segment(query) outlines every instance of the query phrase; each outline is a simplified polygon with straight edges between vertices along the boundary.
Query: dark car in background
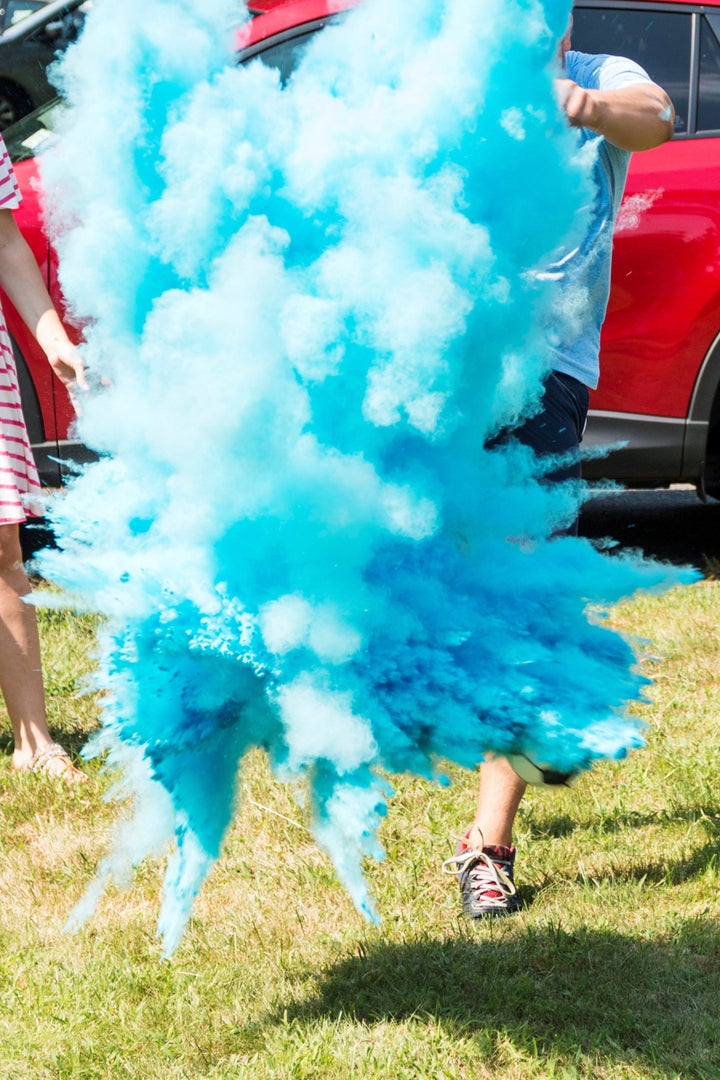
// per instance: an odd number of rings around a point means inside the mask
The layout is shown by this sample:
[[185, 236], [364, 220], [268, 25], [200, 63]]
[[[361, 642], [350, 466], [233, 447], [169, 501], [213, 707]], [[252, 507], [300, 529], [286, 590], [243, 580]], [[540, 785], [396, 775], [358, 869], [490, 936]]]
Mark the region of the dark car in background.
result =
[[[574, 8], [573, 46], [581, 51], [618, 53], [636, 59], [673, 96], [677, 114], [674, 140], [653, 150], [633, 155], [625, 196], [616, 230], [611, 296], [602, 338], [600, 386], [592, 396], [586, 445], [625, 444], [605, 458], [586, 462], [586, 476], [657, 488], [681, 481], [695, 484], [700, 494], [720, 497], [720, 0], [578, 0]], [[58, 482], [60, 470], [56, 462], [66, 453], [75, 458], [79, 447], [67, 438], [73, 414], [66, 395], [12, 309], [7, 306], [8, 326], [14, 339], [29, 430], [45, 483]], [[257, 57], [289, 74], [308, 38], [358, 0], [250, 0], [248, 6], [257, 16], [239, 32], [238, 53], [241, 63]], [[55, 264], [44, 232], [34, 179], [37, 171], [33, 153], [52, 128], [53, 109], [26, 119], [6, 134], [25, 201], [17, 216], [60, 307]]]
[[51, 0], [45, 3], [38, 0], [7, 0], [0, 13], [0, 131], [4, 130], [19, 119], [57, 94], [48, 78], [47, 69], [68, 44], [76, 39], [80, 31], [88, 5], [87, 0]]

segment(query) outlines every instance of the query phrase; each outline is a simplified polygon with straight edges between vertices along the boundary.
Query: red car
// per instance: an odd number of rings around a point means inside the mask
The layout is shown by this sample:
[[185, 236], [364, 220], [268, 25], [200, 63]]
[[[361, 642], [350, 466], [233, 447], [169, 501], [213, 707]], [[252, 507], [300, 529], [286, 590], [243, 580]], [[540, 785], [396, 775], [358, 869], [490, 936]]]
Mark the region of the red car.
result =
[[[578, 0], [574, 9], [573, 46], [581, 51], [623, 54], [639, 61], [672, 96], [677, 112], [675, 140], [652, 151], [634, 155], [616, 233], [612, 289], [602, 341], [600, 386], [593, 396], [585, 445], [626, 442], [607, 458], [587, 463], [586, 476], [609, 478], [637, 486], [660, 486], [681, 481], [697, 484], [699, 493], [720, 496], [720, 0]], [[78, 447], [66, 438], [73, 415], [66, 396], [13, 311], [7, 307], [8, 325], [16, 344], [28, 425], [43, 479], [57, 484], [60, 470], [51, 458], [79, 457]], [[306, 39], [358, 0], [247, 0], [254, 17], [238, 34], [239, 62], [257, 57], [289, 74]], [[43, 231], [37, 197], [31, 184], [36, 171], [32, 153], [52, 120], [52, 106], [18, 123], [5, 134], [26, 201], [17, 218], [47, 277], [52, 294], [57, 297], [53, 258]]]

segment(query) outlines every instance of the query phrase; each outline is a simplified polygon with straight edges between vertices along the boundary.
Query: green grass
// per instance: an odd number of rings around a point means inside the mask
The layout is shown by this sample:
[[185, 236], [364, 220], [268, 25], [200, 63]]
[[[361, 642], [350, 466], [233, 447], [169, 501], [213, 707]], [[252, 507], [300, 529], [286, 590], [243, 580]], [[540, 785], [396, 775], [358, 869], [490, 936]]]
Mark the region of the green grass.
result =
[[[69, 791], [48, 780], [10, 774], [8, 756], [0, 761], [0, 1078], [10, 1080], [266, 1080], [270, 1078], [511, 1080], [522, 1079], [660, 1080], [720, 1077], [720, 782], [718, 692], [720, 665], [720, 581], [707, 581], [660, 598], [646, 597], [618, 608], [613, 618], [627, 633], [652, 641], [654, 684], [651, 702], [638, 708], [648, 726], [648, 748], [621, 764], [603, 764], [569, 791], [533, 790], [520, 810], [517, 876], [526, 908], [513, 919], [475, 926], [460, 918], [456, 884], [438, 871], [473, 811], [476, 778], [453, 768], [449, 789], [401, 777], [381, 834], [388, 858], [367, 868], [383, 921], [378, 929], [360, 919], [307, 831], [306, 820], [287, 789], [273, 781], [261, 754], [251, 755], [244, 767], [245, 798], [219, 864], [200, 896], [191, 925], [174, 959], [163, 963], [155, 933], [162, 865], [145, 863], [129, 891], [109, 890], [92, 921], [73, 936], [63, 933], [64, 918], [91, 879], [121, 810], [102, 801], [108, 781], [91, 767], [92, 783]], [[97, 721], [97, 701], [80, 691], [90, 665], [93, 620], [48, 611], [40, 614], [53, 734], [77, 748]]]

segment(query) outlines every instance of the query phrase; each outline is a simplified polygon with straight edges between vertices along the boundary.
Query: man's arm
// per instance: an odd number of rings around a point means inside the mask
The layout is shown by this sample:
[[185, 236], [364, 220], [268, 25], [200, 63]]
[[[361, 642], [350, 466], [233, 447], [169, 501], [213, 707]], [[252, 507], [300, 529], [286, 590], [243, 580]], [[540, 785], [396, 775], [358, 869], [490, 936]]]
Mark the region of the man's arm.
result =
[[560, 102], [572, 126], [589, 128], [621, 149], [628, 151], [648, 150], [667, 141], [673, 136], [674, 109], [669, 97], [661, 87], [651, 82], [639, 82], [623, 88], [611, 90], [584, 89], [569, 79], [558, 79], [556, 83]]

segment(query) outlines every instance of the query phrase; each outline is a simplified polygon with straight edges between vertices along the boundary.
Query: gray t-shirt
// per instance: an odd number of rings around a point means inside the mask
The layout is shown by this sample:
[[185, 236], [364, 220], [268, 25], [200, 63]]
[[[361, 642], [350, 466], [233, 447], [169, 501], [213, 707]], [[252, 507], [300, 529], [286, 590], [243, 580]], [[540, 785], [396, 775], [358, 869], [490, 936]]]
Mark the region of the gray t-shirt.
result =
[[[596, 153], [594, 169], [596, 196], [587, 235], [576, 249], [563, 251], [542, 276], [558, 280], [560, 292], [553, 308], [553, 317], [548, 332], [549, 341], [554, 353], [553, 366], [556, 370], [571, 375], [594, 390], [598, 383], [600, 334], [609, 296], [613, 225], [620, 207], [631, 153], [620, 149], [590, 130], [583, 128], [577, 132], [581, 145], [589, 144]], [[642, 82], [651, 82], [649, 75], [635, 62], [626, 58], [569, 51], [565, 54], [565, 72], [567, 77], [585, 89], [614, 90]]]

